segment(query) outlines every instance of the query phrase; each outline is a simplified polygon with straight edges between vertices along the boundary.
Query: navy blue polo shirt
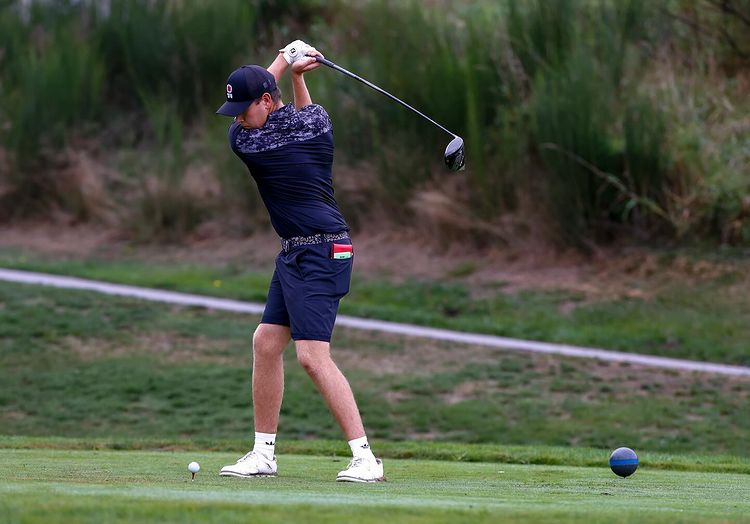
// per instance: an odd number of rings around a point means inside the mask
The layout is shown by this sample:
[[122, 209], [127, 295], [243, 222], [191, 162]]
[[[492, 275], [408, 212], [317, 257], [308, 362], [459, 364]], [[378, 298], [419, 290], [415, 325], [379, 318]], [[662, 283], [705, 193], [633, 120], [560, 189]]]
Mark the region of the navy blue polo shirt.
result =
[[260, 194], [269, 213], [272, 225], [279, 236], [283, 238], [312, 235], [318, 233], [335, 233], [349, 229], [336, 203], [332, 179], [332, 168], [334, 148], [331, 120], [324, 108], [315, 103], [298, 110], [292, 105], [286, 105], [270, 114], [263, 127], [256, 129], [246, 129], [235, 122], [230, 126], [228, 136], [231, 148], [245, 163], [257, 184]]

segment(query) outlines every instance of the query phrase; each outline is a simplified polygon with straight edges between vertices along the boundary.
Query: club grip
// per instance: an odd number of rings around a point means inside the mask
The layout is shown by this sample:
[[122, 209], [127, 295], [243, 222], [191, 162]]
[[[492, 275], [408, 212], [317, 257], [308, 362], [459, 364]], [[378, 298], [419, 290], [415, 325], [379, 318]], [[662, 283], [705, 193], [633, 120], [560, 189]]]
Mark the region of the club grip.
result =
[[329, 60], [326, 59], [320, 56], [315, 56], [316, 61], [321, 63], [329, 67], [334, 68], [335, 64]]

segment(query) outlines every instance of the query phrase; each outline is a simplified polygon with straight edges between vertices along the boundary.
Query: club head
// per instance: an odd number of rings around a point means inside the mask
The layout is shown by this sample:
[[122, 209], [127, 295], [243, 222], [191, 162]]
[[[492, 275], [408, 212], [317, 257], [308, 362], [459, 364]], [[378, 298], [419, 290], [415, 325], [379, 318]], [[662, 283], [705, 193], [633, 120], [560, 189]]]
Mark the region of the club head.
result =
[[460, 137], [456, 136], [447, 146], [445, 152], [445, 163], [449, 170], [454, 171], [459, 171], [465, 169], [464, 140]]

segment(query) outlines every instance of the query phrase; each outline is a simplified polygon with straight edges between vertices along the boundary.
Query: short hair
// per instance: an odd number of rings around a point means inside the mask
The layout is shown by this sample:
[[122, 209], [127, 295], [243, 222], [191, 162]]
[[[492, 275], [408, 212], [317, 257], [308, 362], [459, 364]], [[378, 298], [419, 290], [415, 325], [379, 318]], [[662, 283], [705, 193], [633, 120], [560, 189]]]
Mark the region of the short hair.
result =
[[273, 102], [276, 104], [281, 100], [281, 95], [282, 95], [280, 87], [277, 86], [275, 90], [273, 90], [270, 94]]
[[[272, 99], [272, 103], [273, 102], [275, 106], [281, 99], [281, 90], [278, 86], [272, 91], [268, 92]], [[253, 104], [259, 102], [263, 95], [252, 101]], [[265, 94], [266, 92], [262, 93]]]

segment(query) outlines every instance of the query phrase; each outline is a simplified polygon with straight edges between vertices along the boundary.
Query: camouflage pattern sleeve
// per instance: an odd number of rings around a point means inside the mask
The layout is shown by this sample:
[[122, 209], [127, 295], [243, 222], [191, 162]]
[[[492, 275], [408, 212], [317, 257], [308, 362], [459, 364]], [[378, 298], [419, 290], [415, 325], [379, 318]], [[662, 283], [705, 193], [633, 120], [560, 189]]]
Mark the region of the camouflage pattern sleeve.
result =
[[291, 143], [309, 140], [332, 130], [332, 123], [325, 109], [321, 105], [311, 104], [297, 111], [291, 103], [270, 114], [266, 123], [261, 129], [239, 129], [234, 135], [232, 146], [234, 150], [243, 153], [255, 153], [275, 149]]
[[329, 116], [326, 110], [321, 106], [317, 104], [311, 104], [299, 110], [298, 113], [303, 119], [305, 119], [308, 125], [312, 129], [317, 129], [318, 131], [316, 135], [332, 130], [332, 124]]

